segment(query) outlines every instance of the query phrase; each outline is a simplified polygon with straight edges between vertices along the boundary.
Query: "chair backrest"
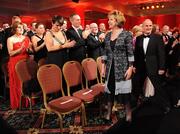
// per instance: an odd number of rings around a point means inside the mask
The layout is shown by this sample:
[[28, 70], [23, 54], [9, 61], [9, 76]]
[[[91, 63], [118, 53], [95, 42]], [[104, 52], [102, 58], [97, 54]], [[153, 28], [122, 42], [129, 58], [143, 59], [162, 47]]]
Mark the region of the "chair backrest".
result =
[[82, 68], [80, 63], [76, 61], [69, 61], [65, 63], [63, 67], [63, 72], [66, 83], [67, 83], [68, 95], [70, 95], [70, 87], [76, 86], [81, 84], [81, 85], [83, 89], [82, 74]]
[[38, 65], [37, 62], [30, 58], [30, 59], [27, 60], [27, 65], [28, 71], [33, 78], [36, 78], [37, 76]]
[[81, 64], [82, 64], [83, 72], [84, 72], [84, 76], [85, 76], [87, 81], [96, 80], [97, 80], [98, 84], [99, 83], [97, 71], [97, 64], [95, 60], [91, 58], [87, 58], [83, 60]]
[[20, 79], [21, 83], [25, 82], [31, 79], [32, 77], [29, 69], [30, 69], [28, 66], [28, 59], [24, 59], [19, 61], [18, 61], [16, 65], [15, 64], [15, 69], [19, 79]]
[[53, 64], [45, 64], [47, 65], [42, 65], [39, 69], [37, 73], [37, 77], [40, 85], [42, 89], [44, 95], [45, 94], [56, 93], [56, 92], [61, 91], [63, 96], [64, 94], [64, 92], [62, 86], [62, 74], [61, 70], [57, 65]]
[[97, 65], [98, 70], [100, 75], [101, 83], [103, 83], [103, 82], [102, 78], [105, 77], [105, 74], [101, 73], [103, 72], [103, 68], [105, 73], [106, 67], [104, 61], [101, 56], [99, 57], [96, 59]]

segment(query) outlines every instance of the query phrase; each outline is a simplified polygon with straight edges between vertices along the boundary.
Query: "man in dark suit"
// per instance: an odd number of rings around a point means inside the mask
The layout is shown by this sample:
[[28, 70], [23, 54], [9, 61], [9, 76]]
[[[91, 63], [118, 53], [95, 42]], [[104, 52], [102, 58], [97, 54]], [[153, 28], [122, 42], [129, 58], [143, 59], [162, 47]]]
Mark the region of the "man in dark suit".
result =
[[31, 25], [31, 30], [29, 31], [27, 31], [27, 35], [31, 41], [31, 37], [35, 35], [36, 33], [36, 27], [35, 27], [37, 23], [36, 22], [32, 22]]
[[137, 81], [136, 84], [135, 90], [142, 94], [143, 92], [143, 87], [146, 77], [148, 77], [152, 83], [155, 89], [155, 95], [149, 99], [151, 102], [156, 104], [161, 107], [164, 111], [165, 113], [169, 111], [170, 110], [169, 106], [169, 102], [167, 98], [166, 94], [162, 87], [163, 83], [163, 78], [165, 71], [165, 50], [163, 41], [162, 36], [155, 34], [151, 34], [152, 28], [152, 22], [150, 19], [146, 19], [143, 23], [142, 25], [143, 29], [143, 35], [140, 36], [136, 38], [135, 51], [135, 63], [134, 65], [136, 69], [136, 73], [135, 76]]
[[104, 33], [100, 33], [98, 30], [98, 25], [96, 23], [92, 23], [91, 22], [90, 27], [91, 32], [87, 38], [86, 43], [87, 43], [88, 53], [88, 57], [93, 58], [95, 60], [100, 56], [104, 55], [103, 54], [104, 46], [103, 40], [100, 40], [99, 36], [100, 38], [100, 34], [102, 36], [103, 34], [105, 38], [105, 34]]
[[74, 47], [70, 48], [69, 51], [69, 56], [70, 60], [75, 60], [80, 62], [85, 58], [86, 58], [85, 40], [82, 36], [82, 29], [80, 29], [81, 24], [81, 20], [79, 15], [77, 14], [72, 14], [70, 17], [70, 21], [72, 25], [72, 27], [67, 30], [66, 33], [67, 39], [76, 41], [76, 45], [75, 43]]

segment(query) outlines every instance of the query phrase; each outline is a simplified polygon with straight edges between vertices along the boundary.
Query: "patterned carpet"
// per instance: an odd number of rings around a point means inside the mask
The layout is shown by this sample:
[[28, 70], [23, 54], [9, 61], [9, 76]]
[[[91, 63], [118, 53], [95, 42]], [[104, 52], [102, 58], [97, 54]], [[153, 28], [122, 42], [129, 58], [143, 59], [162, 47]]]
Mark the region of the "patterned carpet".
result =
[[[18, 133], [23, 134], [39, 134], [37, 133], [44, 134], [55, 134], [60, 132], [57, 115], [53, 114], [48, 114], [46, 117], [43, 130], [41, 129], [43, 105], [40, 102], [35, 104], [33, 107], [33, 117], [30, 113], [27, 108], [23, 108], [22, 110], [10, 110], [8, 101], [2, 101], [1, 99], [0, 104], [0, 116], [2, 116], [7, 122], [10, 126], [16, 129]], [[91, 104], [86, 108], [87, 120], [88, 125], [84, 127], [81, 126], [80, 118], [80, 114], [77, 112], [72, 113], [63, 117], [63, 130], [64, 134], [74, 133], [79, 134], [101, 134], [104, 132], [114, 124], [125, 115], [123, 109], [118, 112], [114, 112], [112, 116], [112, 120], [107, 122], [102, 118], [100, 116], [97, 104]]]

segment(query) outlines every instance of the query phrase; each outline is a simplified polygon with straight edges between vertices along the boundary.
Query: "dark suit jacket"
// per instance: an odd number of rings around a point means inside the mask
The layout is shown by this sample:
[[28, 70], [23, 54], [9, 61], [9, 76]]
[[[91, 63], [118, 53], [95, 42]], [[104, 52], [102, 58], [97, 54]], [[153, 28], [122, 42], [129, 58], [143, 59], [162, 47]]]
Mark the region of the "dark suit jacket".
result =
[[2, 52], [4, 57], [8, 57], [9, 56], [7, 46], [7, 39], [13, 35], [12, 31], [12, 27], [8, 27], [10, 28], [6, 28], [4, 31], [3, 40], [3, 47]]
[[[92, 58], [96, 60], [97, 58], [98, 57], [103, 55], [104, 43], [100, 42], [100, 41], [95, 39], [95, 37], [91, 34], [90, 34], [87, 39], [86, 42], [87, 40], [86, 44], [87, 42], [88, 53], [88, 57]], [[97, 38], [99, 38], [99, 32], [97, 35]]]
[[179, 67], [177, 67], [178, 63], [180, 63], [180, 43], [178, 43], [172, 48], [171, 49], [168, 55], [167, 60], [168, 66], [169, 74], [174, 75], [177, 73]]
[[163, 41], [162, 36], [155, 34], [151, 34], [150, 37], [147, 49], [146, 54], [144, 54], [143, 45], [143, 35], [140, 36], [136, 38], [135, 51], [135, 65], [137, 73], [147, 73], [147, 75], [158, 75], [158, 70], [164, 70], [165, 68], [165, 50]]
[[76, 32], [72, 26], [71, 28], [66, 31], [66, 33], [67, 39], [71, 40], [75, 40], [76, 42], [75, 46], [69, 49], [69, 54], [70, 60], [75, 60], [80, 62], [86, 57], [85, 46], [85, 41], [82, 37], [82, 30], [80, 31], [81, 33], [80, 32], [81, 39]]
[[27, 35], [31, 41], [31, 37], [36, 34], [34, 32], [30, 30], [30, 31], [27, 32]]

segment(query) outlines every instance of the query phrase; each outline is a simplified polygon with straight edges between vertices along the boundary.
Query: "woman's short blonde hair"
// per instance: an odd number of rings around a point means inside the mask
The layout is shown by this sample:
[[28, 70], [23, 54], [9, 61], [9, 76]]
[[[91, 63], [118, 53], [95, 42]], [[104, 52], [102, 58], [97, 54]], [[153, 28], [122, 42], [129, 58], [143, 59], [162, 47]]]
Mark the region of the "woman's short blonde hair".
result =
[[141, 32], [142, 31], [142, 27], [138, 25], [136, 25], [132, 28], [132, 32], [135, 33], [139, 32], [140, 31]]
[[123, 13], [117, 10], [114, 10], [108, 13], [108, 18], [110, 16], [114, 16], [114, 18], [115, 18], [117, 22], [117, 26], [121, 28], [124, 24], [125, 24], [126, 20]]

